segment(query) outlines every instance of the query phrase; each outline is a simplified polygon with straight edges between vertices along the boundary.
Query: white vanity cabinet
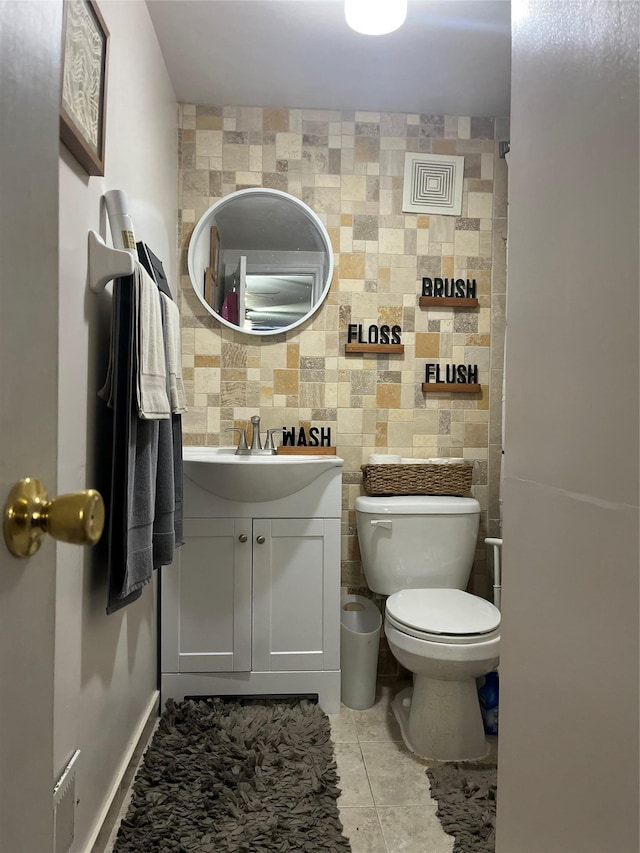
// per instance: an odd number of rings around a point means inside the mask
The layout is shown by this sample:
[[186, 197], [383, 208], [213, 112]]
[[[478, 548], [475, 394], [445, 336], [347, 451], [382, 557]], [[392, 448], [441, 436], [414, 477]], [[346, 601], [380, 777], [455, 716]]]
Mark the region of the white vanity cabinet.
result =
[[177, 550], [174, 564], [161, 570], [161, 634], [162, 702], [171, 697], [179, 700], [192, 695], [317, 695], [322, 708], [329, 713], [338, 711], [340, 698], [340, 544], [341, 468], [336, 465], [290, 496], [256, 503], [222, 499], [185, 476], [185, 544]]

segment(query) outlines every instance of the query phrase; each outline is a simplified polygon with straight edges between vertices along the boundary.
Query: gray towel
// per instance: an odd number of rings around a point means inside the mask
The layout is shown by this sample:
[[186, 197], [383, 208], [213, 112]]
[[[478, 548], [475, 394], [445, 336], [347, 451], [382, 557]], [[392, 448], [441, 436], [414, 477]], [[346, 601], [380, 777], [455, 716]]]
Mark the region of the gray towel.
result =
[[128, 512], [126, 551], [126, 566], [121, 588], [116, 596], [120, 599], [127, 597], [150, 582], [154, 566], [153, 555], [153, 540], [156, 497], [156, 485], [158, 462], [159, 432], [160, 421], [145, 421], [134, 416], [131, 426], [129, 449]]
[[153, 569], [170, 564], [173, 560], [175, 545], [174, 514], [175, 510], [174, 464], [173, 455], [173, 426], [171, 420], [162, 420], [158, 422], [159, 432], [155, 489], [155, 501], [152, 542], [153, 546]]
[[[174, 515], [175, 511], [175, 480], [173, 418], [158, 421], [159, 433], [157, 457], [156, 482], [153, 533], [153, 568], [172, 563], [175, 547]], [[169, 329], [167, 305], [168, 301], [161, 293], [161, 310], [167, 366], [167, 389], [169, 385], [169, 354]]]
[[[135, 302], [133, 295], [134, 283], [131, 276], [114, 281], [113, 293], [111, 356], [110, 374], [100, 395], [110, 401], [113, 411], [113, 425], [110, 491], [107, 498], [108, 510], [107, 544], [108, 548], [108, 590], [107, 613], [114, 613], [139, 598], [146, 574], [143, 538], [140, 534], [140, 524], [135, 531], [134, 537], [130, 537], [133, 494], [137, 491], [132, 485], [136, 471], [136, 448], [139, 440], [143, 447], [154, 440], [147, 434], [158, 426], [156, 422], [142, 422], [138, 420], [134, 388], [135, 364], [134, 352]], [[138, 546], [130, 561], [131, 545]], [[140, 436], [137, 429], [139, 423], [143, 425]]]
[[[175, 497], [173, 424], [171, 417], [151, 420], [139, 417], [132, 426], [131, 434], [135, 435], [134, 452], [130, 453], [129, 502], [129, 521], [126, 574], [118, 598], [125, 598], [151, 581], [153, 570], [173, 562], [176, 539], [174, 525]], [[166, 306], [158, 297], [164, 366], [165, 394], [168, 394], [169, 380], [167, 366], [168, 359]], [[157, 359], [154, 366], [156, 376], [161, 375]]]
[[175, 548], [184, 544], [183, 523], [183, 453], [182, 434], [181, 415], [172, 415], [173, 429], [173, 446], [174, 468], [175, 503], [174, 518]]
[[[114, 285], [110, 374], [100, 395], [113, 403], [113, 437], [111, 491], [108, 499], [109, 509], [108, 542], [109, 590], [107, 613], [113, 613], [140, 597], [142, 588], [151, 580], [154, 568], [172, 562], [175, 543], [182, 544], [182, 485], [180, 415], [152, 420], [139, 418], [136, 394], [138, 367], [137, 349], [138, 307], [134, 298], [134, 277], [117, 280]], [[176, 453], [180, 455], [179, 466], [176, 462]]]

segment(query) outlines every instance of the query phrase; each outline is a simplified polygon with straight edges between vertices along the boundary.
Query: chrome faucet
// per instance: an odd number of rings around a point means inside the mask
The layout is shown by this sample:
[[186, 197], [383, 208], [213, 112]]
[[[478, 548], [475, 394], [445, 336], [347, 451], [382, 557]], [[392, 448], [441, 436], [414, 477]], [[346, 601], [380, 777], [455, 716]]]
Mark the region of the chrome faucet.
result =
[[267, 430], [267, 439], [263, 448], [260, 435], [260, 417], [256, 415], [251, 417], [252, 431], [252, 439], [250, 451], [250, 455], [276, 455], [276, 449], [273, 443], [273, 433], [281, 430], [275, 429]]
[[267, 438], [263, 448], [260, 435], [260, 417], [256, 415], [251, 417], [252, 432], [251, 447], [248, 446], [246, 429], [237, 428], [228, 428], [224, 431], [236, 432], [239, 433], [238, 443], [235, 453], [237, 455], [276, 455], [276, 449], [273, 442], [273, 433], [280, 432], [279, 428], [267, 430]]

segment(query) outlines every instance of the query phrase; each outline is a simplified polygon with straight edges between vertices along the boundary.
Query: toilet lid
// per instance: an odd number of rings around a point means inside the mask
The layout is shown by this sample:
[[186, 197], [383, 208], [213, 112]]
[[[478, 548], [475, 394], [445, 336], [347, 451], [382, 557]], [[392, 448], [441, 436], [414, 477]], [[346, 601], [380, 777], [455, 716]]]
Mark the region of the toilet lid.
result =
[[500, 611], [490, 602], [457, 589], [407, 589], [393, 594], [387, 599], [386, 606], [387, 613], [395, 622], [415, 630], [435, 634], [457, 636], [487, 634], [497, 629], [500, 624]]

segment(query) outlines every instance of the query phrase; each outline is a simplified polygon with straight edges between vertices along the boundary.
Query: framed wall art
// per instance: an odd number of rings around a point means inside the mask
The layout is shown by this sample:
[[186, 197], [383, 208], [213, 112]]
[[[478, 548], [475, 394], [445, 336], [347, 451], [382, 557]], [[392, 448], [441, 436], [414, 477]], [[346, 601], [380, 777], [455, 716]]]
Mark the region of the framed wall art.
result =
[[96, 3], [92, 0], [65, 0], [64, 5], [62, 44], [62, 89], [60, 111], [60, 138], [89, 175], [104, 175], [107, 68], [109, 33]]

